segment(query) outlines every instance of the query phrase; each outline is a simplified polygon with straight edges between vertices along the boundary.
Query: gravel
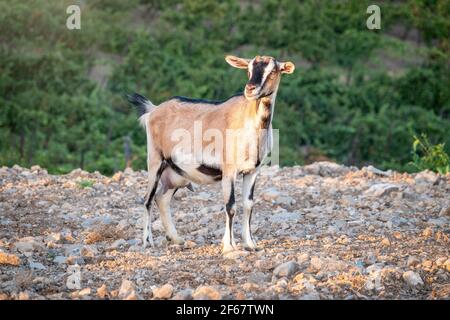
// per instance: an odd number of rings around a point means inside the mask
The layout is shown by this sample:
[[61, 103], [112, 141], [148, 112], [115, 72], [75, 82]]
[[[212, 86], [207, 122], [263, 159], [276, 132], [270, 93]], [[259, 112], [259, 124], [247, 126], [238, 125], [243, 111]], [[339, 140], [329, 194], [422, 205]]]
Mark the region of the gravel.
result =
[[[440, 175], [427, 171], [416, 174], [383, 171], [369, 166], [361, 169], [321, 161], [304, 167], [297, 166], [289, 168], [263, 167], [257, 180], [251, 228], [261, 250], [254, 252], [244, 251], [240, 234], [241, 196], [242, 182], [236, 184], [238, 212], [235, 221], [235, 234], [238, 250], [222, 257], [221, 246], [225, 217], [220, 185], [194, 186], [196, 192], [179, 189], [172, 204], [173, 217], [179, 234], [187, 241], [182, 245], [173, 245], [167, 242], [157, 210], [153, 220], [155, 248], [141, 249], [144, 208], [142, 202], [147, 186], [147, 174], [129, 169], [109, 177], [77, 169], [66, 175], [49, 175], [46, 170], [36, 167], [30, 170], [17, 166], [0, 168], [0, 296], [5, 299], [448, 299], [450, 292], [450, 175]], [[91, 181], [93, 187], [82, 188], [80, 181]]]

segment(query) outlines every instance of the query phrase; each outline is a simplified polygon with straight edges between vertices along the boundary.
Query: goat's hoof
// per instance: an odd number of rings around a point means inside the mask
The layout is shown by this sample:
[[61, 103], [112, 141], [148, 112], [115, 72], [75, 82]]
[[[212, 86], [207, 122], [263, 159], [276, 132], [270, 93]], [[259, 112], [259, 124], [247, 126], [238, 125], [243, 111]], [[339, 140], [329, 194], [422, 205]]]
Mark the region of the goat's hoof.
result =
[[237, 250], [236, 246], [230, 245], [226, 246], [224, 246], [222, 250], [222, 254], [225, 255], [229, 253]]

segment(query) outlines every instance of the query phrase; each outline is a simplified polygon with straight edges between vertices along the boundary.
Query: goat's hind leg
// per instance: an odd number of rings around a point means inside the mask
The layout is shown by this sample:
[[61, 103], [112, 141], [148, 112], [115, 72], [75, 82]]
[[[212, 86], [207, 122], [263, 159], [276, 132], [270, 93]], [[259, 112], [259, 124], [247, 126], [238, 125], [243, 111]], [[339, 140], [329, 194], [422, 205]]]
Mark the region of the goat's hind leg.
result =
[[183, 187], [186, 185], [185, 181], [168, 167], [164, 171], [161, 176], [161, 186], [156, 195], [155, 200], [160, 212], [161, 220], [163, 226], [165, 230], [167, 239], [172, 242], [176, 244], [184, 244], [184, 239], [178, 236], [177, 231], [173, 222], [171, 214], [170, 203], [172, 199], [174, 194], [179, 187]]

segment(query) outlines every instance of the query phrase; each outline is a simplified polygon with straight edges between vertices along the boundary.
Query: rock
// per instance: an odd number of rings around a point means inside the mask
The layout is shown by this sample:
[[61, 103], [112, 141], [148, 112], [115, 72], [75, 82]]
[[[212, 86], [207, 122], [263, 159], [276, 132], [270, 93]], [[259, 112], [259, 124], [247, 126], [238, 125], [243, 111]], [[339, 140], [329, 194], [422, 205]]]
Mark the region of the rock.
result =
[[156, 288], [152, 290], [153, 294], [153, 297], [157, 299], [170, 299], [172, 296], [174, 289], [172, 285], [170, 284], [166, 284], [161, 287], [157, 288]]
[[312, 257], [310, 261], [310, 268], [314, 271], [319, 271], [321, 270], [323, 266], [323, 262], [320, 258], [316, 257]]
[[275, 200], [281, 195], [279, 191], [278, 190], [274, 188], [269, 188], [271, 189], [267, 189], [262, 192], [261, 195], [264, 200], [270, 202]]
[[297, 262], [293, 261], [289, 261], [279, 265], [275, 268], [273, 272], [273, 276], [277, 278], [286, 277], [288, 278], [293, 276], [300, 268], [300, 266]]
[[389, 177], [390, 176], [392, 176], [392, 172], [391, 170], [385, 171], [383, 171], [372, 166], [372, 165], [368, 165], [370, 166], [364, 167], [361, 169], [373, 173], [377, 175]]
[[40, 251], [45, 249], [44, 245], [41, 243], [37, 241], [32, 237], [27, 237], [20, 239], [18, 242], [14, 243], [14, 247], [15, 247], [17, 251], [24, 254], [33, 252], [34, 251]]
[[104, 284], [96, 290], [97, 296], [102, 299], [106, 298], [107, 296], [108, 298], [108, 293], [107, 288], [105, 284]]
[[221, 299], [221, 295], [219, 291], [213, 287], [209, 286], [200, 286], [195, 290], [193, 294], [193, 298], [196, 300], [219, 300]]
[[126, 245], [127, 243], [127, 241], [123, 239], [117, 239], [119, 240], [115, 240], [109, 247], [109, 249], [117, 249]]
[[18, 300], [29, 300], [30, 298], [30, 296], [28, 292], [26, 291], [22, 291], [24, 292], [20, 292], [18, 296]]
[[415, 256], [409, 256], [407, 260], [407, 266], [409, 267], [413, 267], [417, 266], [420, 262], [420, 260]]
[[53, 260], [54, 263], [59, 264], [63, 264], [67, 263], [67, 258], [63, 256], [56, 256]]
[[420, 286], [424, 285], [423, 281], [419, 274], [413, 271], [405, 271], [402, 276], [404, 280], [409, 286], [413, 287]]
[[372, 197], [381, 197], [386, 196], [393, 192], [399, 191], [399, 187], [397, 185], [386, 183], [380, 183], [372, 185], [369, 189], [367, 189], [364, 193], [364, 195]]
[[440, 211], [439, 216], [442, 217], [450, 217], [450, 206], [446, 206], [448, 207], [442, 207], [442, 209]]
[[429, 227], [427, 227], [427, 228], [423, 230], [422, 235], [422, 236], [426, 237], [430, 237], [433, 236], [433, 230]]
[[292, 205], [296, 203], [295, 199], [292, 198], [292, 197], [284, 195], [281, 195], [275, 199], [275, 203], [279, 205], [284, 205], [288, 206]]
[[283, 213], [278, 213], [271, 216], [270, 217], [271, 222], [281, 223], [282, 222], [291, 222], [298, 221], [301, 219], [301, 215], [299, 213], [295, 212], [281, 212]]
[[129, 298], [132, 298], [136, 296], [134, 284], [131, 281], [124, 279], [121, 284], [118, 294], [118, 298], [128, 300], [132, 300]]
[[116, 172], [112, 177], [111, 180], [115, 182], [120, 182], [120, 181], [123, 177], [123, 176], [122, 172], [118, 171], [120, 172]]
[[382, 279], [383, 265], [381, 264], [374, 264], [366, 268], [366, 273], [368, 273], [368, 276], [364, 286], [366, 290], [370, 291], [375, 290], [379, 292], [385, 289], [382, 283]]
[[386, 237], [382, 239], [381, 244], [383, 246], [390, 246], [391, 244], [391, 240], [390, 242], [389, 238]]
[[42, 263], [36, 262], [30, 262], [29, 265], [32, 270], [45, 270], [46, 268]]
[[344, 166], [331, 162], [325, 161], [321, 161], [323, 162], [316, 162], [312, 164], [303, 167], [303, 170], [307, 173], [313, 175], [319, 175], [323, 177], [329, 176], [334, 177], [340, 176], [350, 172], [350, 169]]
[[193, 298], [193, 290], [188, 288], [178, 292], [172, 299], [173, 300], [192, 300]]
[[91, 294], [91, 290], [90, 288], [86, 288], [84, 289], [83, 289], [80, 291], [78, 293], [79, 296], [86, 296]]
[[437, 174], [431, 171], [427, 170], [426, 170], [416, 174], [416, 176], [414, 178], [416, 184], [429, 184], [434, 185], [438, 183], [440, 178]]
[[80, 251], [80, 255], [83, 257], [88, 258], [92, 258], [98, 255], [99, 253], [97, 249], [94, 245], [87, 245], [82, 247], [81, 247]]
[[441, 217], [439, 218], [432, 218], [428, 220], [428, 222], [429, 224], [441, 227], [446, 227], [444, 226], [448, 225], [448, 219], [445, 217]]
[[72, 265], [67, 268], [67, 272], [69, 275], [66, 281], [66, 285], [69, 290], [80, 290], [81, 288], [81, 269], [79, 265]]
[[450, 259], [448, 259], [443, 263], [443, 267], [444, 267], [446, 271], [450, 272]]
[[184, 247], [188, 249], [192, 249], [196, 247], [197, 246], [196, 242], [191, 240], [188, 240], [184, 242]]
[[234, 260], [239, 259], [248, 255], [249, 255], [249, 253], [248, 251], [238, 250], [234, 250], [229, 252], [224, 255], [224, 258]]
[[17, 255], [5, 253], [1, 251], [0, 252], [0, 265], [6, 265], [19, 266], [20, 264], [20, 259]]

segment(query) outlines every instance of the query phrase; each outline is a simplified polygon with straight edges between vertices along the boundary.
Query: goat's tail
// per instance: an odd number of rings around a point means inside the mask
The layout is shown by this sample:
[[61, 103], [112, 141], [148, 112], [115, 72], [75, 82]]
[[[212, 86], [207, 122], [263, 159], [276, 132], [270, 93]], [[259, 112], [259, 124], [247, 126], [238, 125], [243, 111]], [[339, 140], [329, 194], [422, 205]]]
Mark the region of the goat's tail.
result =
[[132, 95], [127, 95], [127, 100], [138, 108], [139, 116], [139, 121], [141, 125], [145, 128], [146, 127], [147, 119], [149, 114], [156, 106], [150, 101], [145, 97], [137, 93], [133, 93]]

